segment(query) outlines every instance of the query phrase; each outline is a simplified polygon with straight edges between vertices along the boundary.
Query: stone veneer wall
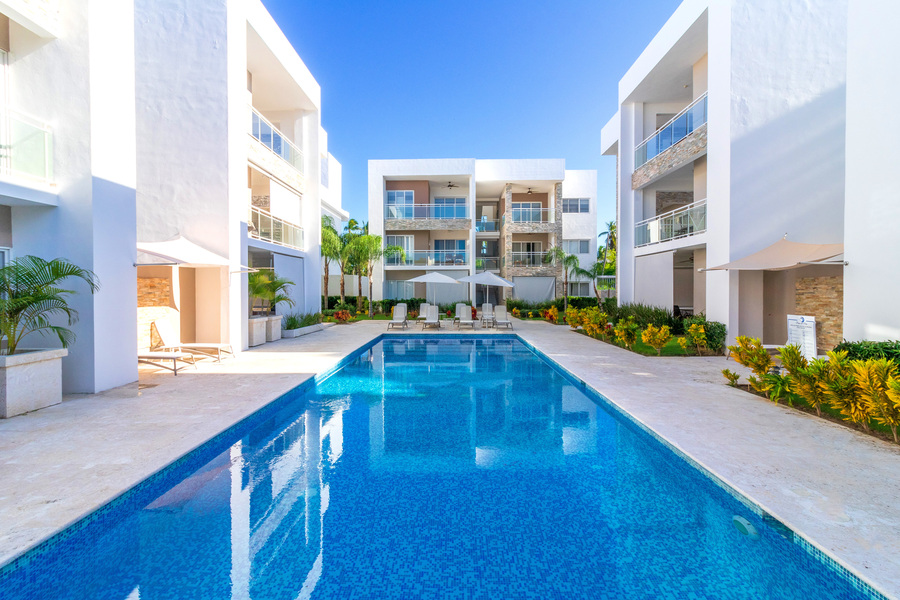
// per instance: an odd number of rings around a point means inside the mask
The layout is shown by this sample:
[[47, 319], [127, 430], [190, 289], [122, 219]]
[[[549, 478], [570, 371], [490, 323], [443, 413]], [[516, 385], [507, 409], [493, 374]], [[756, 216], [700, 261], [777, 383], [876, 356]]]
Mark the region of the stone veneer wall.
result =
[[633, 172], [632, 177], [632, 189], [638, 189], [659, 178], [674, 169], [682, 166], [704, 154], [707, 146], [707, 123], [703, 125], [674, 145], [659, 154]]
[[796, 293], [796, 314], [813, 316], [816, 320], [817, 344], [820, 353], [831, 349], [843, 340], [843, 276], [831, 276], [829, 277], [812, 277], [798, 278], [795, 285]]
[[384, 231], [405, 230], [468, 230], [472, 229], [472, 221], [469, 219], [386, 219], [384, 223]]
[[252, 206], [266, 211], [270, 211], [270, 195], [254, 195], [251, 199], [251, 204]]
[[175, 331], [179, 331], [180, 323], [179, 312], [173, 305], [172, 281], [168, 278], [138, 278], [138, 348], [143, 351], [159, 345], [160, 341], [154, 330], [151, 337], [151, 325], [154, 320], [167, 319], [173, 324]]
[[[560, 243], [562, 239], [562, 182], [557, 182], [554, 187], [553, 199], [554, 213], [554, 222], [548, 223], [513, 223], [511, 210], [512, 202], [512, 186], [508, 183], [505, 189], [505, 217], [501, 222], [500, 238], [502, 242], [501, 269], [501, 277], [508, 279], [517, 276], [552, 276], [556, 278], [556, 297], [560, 297], [564, 294], [561, 266], [556, 264], [531, 267], [519, 267], [511, 266], [512, 243], [514, 233], [548, 233], [554, 236], [555, 243]], [[512, 289], [503, 287], [503, 296], [504, 300], [512, 297]]]
[[681, 191], [676, 192], [662, 191], [656, 191], [656, 214], [658, 215], [692, 203], [694, 198], [693, 192]]
[[305, 177], [292, 166], [275, 154], [267, 147], [251, 136], [248, 136], [249, 143], [248, 148], [248, 160], [268, 175], [292, 189], [295, 193], [303, 195], [305, 191]]

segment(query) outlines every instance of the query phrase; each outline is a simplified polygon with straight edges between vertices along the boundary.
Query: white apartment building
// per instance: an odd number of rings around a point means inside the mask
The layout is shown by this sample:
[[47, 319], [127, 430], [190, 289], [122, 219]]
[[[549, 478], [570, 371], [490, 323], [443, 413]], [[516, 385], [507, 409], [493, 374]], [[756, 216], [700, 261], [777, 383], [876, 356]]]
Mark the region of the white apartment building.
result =
[[685, 0], [620, 80], [617, 112], [602, 130], [602, 152], [617, 157], [618, 291], [620, 301], [688, 309], [727, 324], [730, 337], [740, 334], [758, 337], [768, 344], [782, 344], [787, 338], [786, 314], [809, 314], [817, 317], [820, 349], [829, 349], [842, 338], [843, 267], [830, 261], [788, 269], [701, 271], [754, 254], [781, 239], [808, 244], [843, 244], [847, 53], [847, 0]]
[[[369, 233], [383, 236], [384, 244], [403, 247], [404, 255], [389, 257], [375, 267], [373, 291], [374, 299], [424, 297], [444, 303], [466, 300], [497, 303], [507, 296], [537, 302], [564, 295], [561, 265], [544, 261], [549, 248], [559, 245], [578, 256], [581, 265], [587, 267], [597, 260], [596, 170], [566, 170], [564, 159], [481, 160], [468, 159], [369, 160]], [[407, 280], [429, 272], [440, 272], [455, 279], [488, 270], [516, 283], [512, 290], [465, 285], [411, 283]], [[574, 281], [569, 288], [578, 295], [593, 295], [591, 288]]]
[[[139, 346], [151, 344], [150, 322], [162, 317], [178, 323], [182, 341], [231, 342], [235, 347], [247, 348], [248, 298], [246, 273], [251, 269], [268, 269], [296, 283], [289, 291], [295, 307], [278, 306], [278, 313], [319, 310], [323, 275], [319, 244], [321, 215], [346, 218], [341, 206], [341, 165], [328, 153], [326, 133], [321, 126], [321, 91], [317, 82], [259, 0], [198, 1], [168, 0], [135, 0], [137, 35], [135, 43], [138, 147], [137, 196], [137, 238], [142, 260], [138, 270]], [[171, 239], [184, 238], [173, 249]]]
[[[108, 0], [34, 1], [0, 0], [0, 107], [0, 262], [31, 254], [47, 259], [64, 258], [96, 273], [102, 288], [92, 296], [83, 282], [67, 282], [75, 292], [69, 304], [78, 311], [79, 322], [72, 328], [77, 338], [62, 363], [64, 391], [92, 393], [137, 380], [136, 348], [135, 215], [136, 173], [134, 55], [134, 18], [132, 2]], [[58, 347], [56, 338], [38, 337], [25, 341], [27, 347]]]

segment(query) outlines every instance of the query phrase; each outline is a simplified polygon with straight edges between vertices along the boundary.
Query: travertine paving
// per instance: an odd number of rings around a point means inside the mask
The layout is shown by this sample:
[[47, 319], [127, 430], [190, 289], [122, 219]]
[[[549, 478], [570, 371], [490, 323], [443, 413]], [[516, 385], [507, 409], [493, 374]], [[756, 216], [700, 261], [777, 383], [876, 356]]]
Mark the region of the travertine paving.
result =
[[[515, 321], [515, 332], [768, 511], [891, 596], [900, 597], [900, 448], [724, 386], [719, 370], [741, 368], [723, 358], [646, 358], [545, 323]], [[68, 398], [63, 404], [0, 423], [0, 563], [4, 563], [316, 373], [324, 372], [352, 351], [385, 331], [386, 321], [332, 327], [310, 336], [270, 343], [220, 364], [201, 361], [197, 370], [184, 371], [177, 377], [142, 366], [141, 382], [96, 395]]]

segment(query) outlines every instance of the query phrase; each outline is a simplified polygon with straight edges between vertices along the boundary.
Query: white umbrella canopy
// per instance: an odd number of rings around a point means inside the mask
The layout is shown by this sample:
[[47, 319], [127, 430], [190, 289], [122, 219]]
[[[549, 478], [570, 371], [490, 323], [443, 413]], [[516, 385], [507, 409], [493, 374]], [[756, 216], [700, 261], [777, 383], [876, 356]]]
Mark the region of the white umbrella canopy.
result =
[[[454, 284], [460, 283], [461, 281], [437, 272], [430, 272], [423, 275], [412, 278], [406, 281], [416, 283], [425, 283]], [[433, 294], [434, 296], [434, 291], [432, 287]]]
[[458, 279], [459, 282], [465, 282], [486, 285], [513, 288], [515, 284], [488, 271], [483, 271], [483, 272]]

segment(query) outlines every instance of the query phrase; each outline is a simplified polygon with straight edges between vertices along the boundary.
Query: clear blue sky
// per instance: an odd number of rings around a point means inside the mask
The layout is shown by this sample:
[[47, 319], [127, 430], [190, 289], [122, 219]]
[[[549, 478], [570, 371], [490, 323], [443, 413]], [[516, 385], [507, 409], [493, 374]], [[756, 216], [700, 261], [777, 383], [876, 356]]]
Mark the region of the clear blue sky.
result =
[[617, 82], [676, 8], [681, 0], [490, 0], [432, 1], [262, 0], [322, 87], [322, 122], [329, 135], [329, 151], [343, 164], [343, 206], [356, 220], [367, 221], [367, 160], [372, 159], [423, 158], [564, 158], [568, 169], [598, 169], [598, 218], [601, 224], [615, 219], [615, 159], [600, 154], [600, 130], [617, 108]]

